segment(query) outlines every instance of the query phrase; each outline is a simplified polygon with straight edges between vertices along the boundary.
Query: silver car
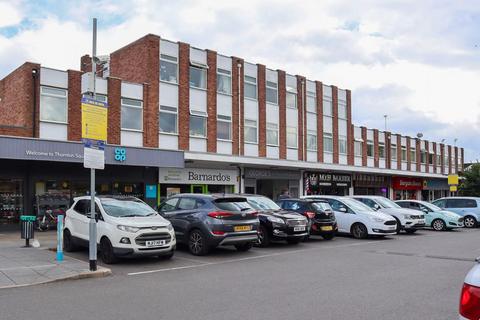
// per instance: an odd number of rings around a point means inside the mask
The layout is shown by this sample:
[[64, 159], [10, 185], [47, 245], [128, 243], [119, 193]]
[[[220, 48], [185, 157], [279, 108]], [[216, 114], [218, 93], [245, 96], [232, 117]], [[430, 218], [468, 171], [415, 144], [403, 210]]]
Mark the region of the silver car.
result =
[[466, 276], [460, 297], [459, 315], [459, 319], [463, 320], [476, 319], [480, 319], [480, 257], [476, 259], [476, 263]]

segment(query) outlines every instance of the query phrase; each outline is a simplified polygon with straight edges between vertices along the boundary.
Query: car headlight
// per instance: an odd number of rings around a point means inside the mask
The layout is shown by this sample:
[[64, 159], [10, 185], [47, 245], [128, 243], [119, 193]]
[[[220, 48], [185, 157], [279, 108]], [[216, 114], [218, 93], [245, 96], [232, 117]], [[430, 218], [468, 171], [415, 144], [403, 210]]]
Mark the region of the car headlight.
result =
[[268, 219], [271, 222], [279, 224], [284, 224], [284, 220], [280, 218], [273, 216], [268, 216], [267, 220]]
[[412, 219], [412, 216], [411, 215], [405, 214], [404, 217], [404, 219]]
[[117, 225], [117, 228], [122, 231], [128, 232], [135, 233], [141, 229], [137, 227], [136, 227], [121, 225]]
[[371, 217], [369, 218], [375, 222], [381, 223], [385, 222], [385, 220], [381, 218], [373, 217]]
[[172, 231], [173, 229], [173, 227], [171, 223], [170, 222], [167, 226], [168, 231]]

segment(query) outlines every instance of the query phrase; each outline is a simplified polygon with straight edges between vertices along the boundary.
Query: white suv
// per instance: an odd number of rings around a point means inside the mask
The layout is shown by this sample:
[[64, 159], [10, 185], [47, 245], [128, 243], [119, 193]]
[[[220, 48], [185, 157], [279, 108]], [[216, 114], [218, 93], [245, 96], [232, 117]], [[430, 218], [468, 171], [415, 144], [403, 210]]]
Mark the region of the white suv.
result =
[[[144, 256], [161, 256], [167, 258], [172, 258], [176, 245], [175, 234], [171, 223], [162, 217], [143, 201], [133, 197], [101, 196], [96, 198], [97, 242], [99, 246], [100, 256], [103, 262], [108, 264], [115, 263], [119, 257]], [[90, 205], [90, 196], [75, 198], [72, 206], [66, 213], [64, 231], [64, 248], [66, 252], [73, 251], [79, 246], [84, 246], [88, 247], [89, 235]]]

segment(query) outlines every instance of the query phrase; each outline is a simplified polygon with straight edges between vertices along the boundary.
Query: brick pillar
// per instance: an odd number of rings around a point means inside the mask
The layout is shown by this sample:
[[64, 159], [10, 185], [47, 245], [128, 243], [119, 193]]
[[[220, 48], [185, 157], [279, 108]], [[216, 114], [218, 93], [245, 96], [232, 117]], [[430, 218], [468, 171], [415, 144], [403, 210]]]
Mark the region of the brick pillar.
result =
[[429, 151], [430, 153], [429, 146], [429, 142], [427, 141], [423, 142], [425, 143], [426, 159], [425, 169], [426, 173], [429, 173], [429, 165], [430, 167], [429, 160]]
[[420, 139], [416, 138], [418, 139], [415, 139], [416, 153], [416, 171], [419, 172], [421, 171], [421, 156], [420, 152], [421, 150], [420, 143]]
[[362, 165], [363, 167], [367, 167], [368, 163], [367, 158], [367, 128], [362, 126], [361, 129], [361, 134], [363, 142], [362, 143]]
[[178, 91], [179, 95], [178, 100], [179, 104], [178, 113], [179, 138], [178, 145], [179, 149], [187, 151], [189, 150], [189, 123], [190, 117], [189, 102], [190, 104], [189, 97], [190, 89], [189, 85], [190, 55], [190, 47], [188, 43], [179, 42], [179, 87]]
[[401, 135], [397, 135], [397, 170], [402, 170], [402, 139]]
[[459, 156], [458, 152], [458, 148], [456, 145], [454, 148], [454, 162], [455, 160], [454, 166], [455, 170], [455, 174], [458, 174], [458, 156]]
[[279, 98], [278, 96], [279, 112], [279, 159], [286, 159], [286, 153], [287, 155], [286, 148], [286, 76], [285, 71], [278, 70], [278, 90]]
[[108, 135], [107, 140], [109, 144], [121, 145], [121, 83], [121, 79], [113, 77], [108, 77], [107, 81], [108, 83]]
[[450, 145], [448, 145], [448, 154], [447, 152], [448, 158], [448, 174], [452, 174], [452, 149]]
[[374, 129], [373, 132], [374, 151], [374, 167], [379, 167], [379, 133], [378, 129]]
[[440, 150], [441, 160], [440, 158], [441, 169], [440, 173], [445, 174], [445, 148], [444, 144], [440, 144]]
[[338, 123], [338, 89], [336, 86], [332, 86], [332, 104], [333, 112], [332, 110], [333, 120], [333, 128], [332, 132], [333, 138], [333, 163], [338, 165], [339, 161], [339, 139], [338, 134], [339, 136]]
[[391, 161], [392, 157], [391, 152], [391, 141], [390, 136], [391, 138], [391, 133], [389, 132], [384, 132], [385, 140], [385, 166], [387, 169], [391, 169]]
[[[143, 144], [145, 147], [158, 148], [159, 129], [158, 128], [159, 118], [158, 95], [158, 90], [157, 88], [156, 98], [151, 98], [156, 95], [152, 91], [155, 89], [149, 84], [143, 84], [143, 99], [144, 103], [143, 112], [143, 121], [144, 125], [143, 140]], [[157, 100], [157, 103], [153, 102]]]
[[266, 157], [266, 96], [266, 69], [265, 65], [257, 64], [257, 79], [258, 95], [259, 117], [258, 129], [259, 141], [259, 157]]
[[433, 160], [433, 173], [437, 173], [437, 143], [435, 142], [432, 143], [433, 149], [433, 155], [434, 153]]
[[79, 71], [71, 70], [67, 70], [68, 78], [68, 140], [73, 141], [80, 141], [82, 136], [81, 127], [81, 74], [83, 74]]
[[460, 148], [460, 167], [459, 169], [462, 173], [464, 170], [464, 148]]
[[80, 67], [81, 73], [85, 73], [93, 71], [92, 70], [92, 66], [91, 59], [90, 55], [86, 54], [82, 56], [80, 62]]
[[347, 154], [348, 152], [347, 159], [347, 164], [353, 166], [354, 164], [354, 145], [355, 141], [354, 136], [354, 126], [352, 122], [352, 113], [351, 96], [351, 92], [350, 90], [346, 90], [346, 96], [347, 118]]
[[298, 159], [301, 161], [307, 161], [304, 158], [304, 148], [306, 148], [304, 140], [304, 131], [306, 134], [306, 128], [304, 128], [306, 121], [306, 111], [304, 107], [305, 106], [304, 97], [306, 97], [306, 78], [302, 76], [296, 75], [297, 85], [297, 100], [298, 122]]
[[323, 142], [323, 85], [321, 81], [316, 81], [316, 94], [317, 100], [316, 98], [317, 104], [316, 106], [317, 110], [317, 161], [321, 163], [325, 162], [324, 161]]
[[217, 151], [217, 70], [217, 53], [211, 50], [207, 50], [207, 63], [208, 67], [207, 74], [207, 111], [208, 115], [207, 124], [207, 152], [216, 153]]
[[410, 149], [411, 145], [411, 139], [410, 137], [406, 137], [407, 156], [407, 170], [410, 171], [411, 169], [411, 160], [412, 162]]
[[[243, 155], [244, 145], [244, 117], [243, 113], [244, 103], [244, 62], [242, 58], [232, 57], [232, 115], [233, 129], [234, 131], [232, 136], [233, 138], [232, 154], [237, 155]], [[239, 70], [238, 65], [241, 64], [240, 73], [240, 85], [239, 82]]]

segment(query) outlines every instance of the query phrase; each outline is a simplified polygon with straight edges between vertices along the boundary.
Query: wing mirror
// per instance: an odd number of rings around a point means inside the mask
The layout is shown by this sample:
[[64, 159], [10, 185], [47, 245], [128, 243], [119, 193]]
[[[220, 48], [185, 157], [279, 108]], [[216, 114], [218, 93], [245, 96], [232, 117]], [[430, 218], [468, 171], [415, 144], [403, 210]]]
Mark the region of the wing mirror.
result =
[[373, 207], [374, 210], [376, 211], [380, 210], [381, 207], [377, 204], [375, 203]]
[[422, 211], [427, 214], [429, 213], [429, 210], [426, 208], [422, 208]]
[[347, 208], [344, 207], [340, 207], [339, 210], [340, 212], [347, 213]]

